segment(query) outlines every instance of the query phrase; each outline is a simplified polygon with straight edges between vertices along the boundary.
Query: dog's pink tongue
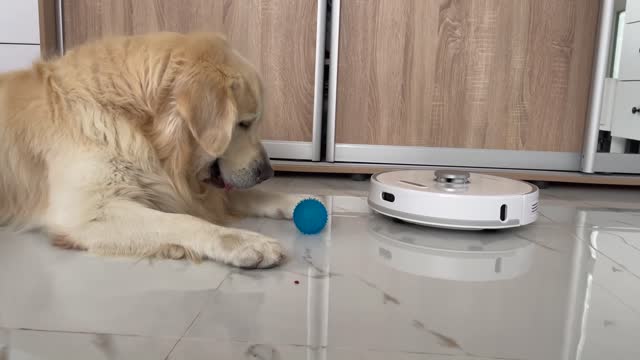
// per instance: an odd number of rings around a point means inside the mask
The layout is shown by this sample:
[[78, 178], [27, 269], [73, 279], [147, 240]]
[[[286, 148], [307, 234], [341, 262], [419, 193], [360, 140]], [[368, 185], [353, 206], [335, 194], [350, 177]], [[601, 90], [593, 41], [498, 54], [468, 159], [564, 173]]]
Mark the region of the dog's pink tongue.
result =
[[226, 191], [231, 191], [233, 188], [233, 186], [229, 184], [226, 184], [225, 182], [224, 189]]

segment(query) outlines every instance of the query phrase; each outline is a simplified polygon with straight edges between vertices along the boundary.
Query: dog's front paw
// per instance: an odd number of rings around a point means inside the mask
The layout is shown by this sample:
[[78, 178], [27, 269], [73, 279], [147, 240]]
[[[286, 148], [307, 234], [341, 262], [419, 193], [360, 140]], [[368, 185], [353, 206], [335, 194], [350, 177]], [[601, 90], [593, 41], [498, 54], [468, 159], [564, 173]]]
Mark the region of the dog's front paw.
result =
[[279, 265], [284, 261], [286, 257], [284, 248], [279, 241], [256, 233], [242, 231], [230, 236], [237, 237], [231, 241], [235, 244], [235, 248], [231, 249], [229, 254], [228, 263], [234, 266], [251, 269], [262, 268], [270, 268]]

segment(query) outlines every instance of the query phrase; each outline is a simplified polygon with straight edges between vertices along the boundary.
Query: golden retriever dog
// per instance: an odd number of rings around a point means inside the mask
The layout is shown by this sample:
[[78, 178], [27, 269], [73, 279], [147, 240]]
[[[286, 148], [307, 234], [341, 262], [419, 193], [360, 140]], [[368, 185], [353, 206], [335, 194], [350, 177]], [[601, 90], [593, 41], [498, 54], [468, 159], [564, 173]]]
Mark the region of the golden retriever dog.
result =
[[55, 245], [104, 255], [201, 259], [209, 259], [244, 268], [267, 268], [281, 263], [285, 257], [283, 248], [278, 241], [257, 233], [223, 226], [227, 220], [240, 216], [261, 216], [275, 218], [290, 218], [299, 196], [261, 192], [250, 188], [272, 176], [273, 171], [258, 136], [263, 109], [261, 82], [256, 70], [219, 35], [210, 33], [160, 33], [147, 35], [110, 38], [81, 46], [52, 61], [35, 63], [32, 69], [0, 75], [0, 225], [19, 230], [43, 229]]

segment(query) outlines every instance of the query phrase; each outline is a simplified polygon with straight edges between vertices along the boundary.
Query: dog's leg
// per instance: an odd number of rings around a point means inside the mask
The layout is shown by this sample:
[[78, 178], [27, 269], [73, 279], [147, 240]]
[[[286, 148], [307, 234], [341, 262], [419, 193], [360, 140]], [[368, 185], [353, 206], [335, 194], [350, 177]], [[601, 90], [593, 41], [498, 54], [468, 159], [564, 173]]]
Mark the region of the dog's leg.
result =
[[322, 200], [314, 196], [289, 194], [273, 192], [267, 192], [256, 189], [251, 189], [247, 190], [239, 190], [230, 192], [228, 196], [230, 208], [233, 212], [242, 216], [264, 217], [278, 219], [292, 219], [294, 208], [302, 200], [308, 198], [314, 198], [324, 203]]
[[60, 244], [86, 249], [90, 252], [102, 255], [149, 257], [187, 258], [196, 259], [206, 258], [245, 268], [267, 268], [280, 264], [284, 258], [284, 249], [278, 241], [254, 232], [218, 226], [189, 215], [168, 213], [147, 208], [134, 202], [126, 201], [114, 201], [105, 206], [94, 220], [71, 229], [62, 227], [53, 231]]

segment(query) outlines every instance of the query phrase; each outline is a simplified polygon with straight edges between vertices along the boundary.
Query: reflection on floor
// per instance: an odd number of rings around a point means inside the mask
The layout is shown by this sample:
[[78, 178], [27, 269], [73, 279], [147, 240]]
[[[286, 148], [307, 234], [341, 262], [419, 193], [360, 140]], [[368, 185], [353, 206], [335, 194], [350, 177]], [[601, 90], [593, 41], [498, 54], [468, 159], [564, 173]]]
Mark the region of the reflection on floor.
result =
[[248, 219], [236, 224], [283, 240], [292, 258], [284, 266], [266, 271], [243, 271], [211, 263], [196, 265], [178, 261], [142, 261], [98, 258], [82, 253], [51, 248], [41, 236], [0, 234], [0, 359], [319, 359], [443, 359], [640, 359], [640, 206], [640, 191], [620, 188], [552, 186], [541, 193], [541, 217], [536, 224], [516, 230], [476, 232], [449, 231], [403, 224], [369, 213], [366, 203], [367, 182], [353, 182], [345, 178], [289, 177], [275, 179], [263, 186], [274, 190], [327, 195], [332, 215], [327, 230], [316, 236], [302, 236], [289, 221]]

